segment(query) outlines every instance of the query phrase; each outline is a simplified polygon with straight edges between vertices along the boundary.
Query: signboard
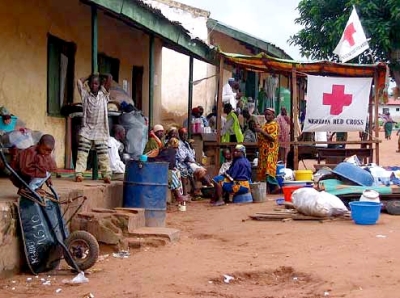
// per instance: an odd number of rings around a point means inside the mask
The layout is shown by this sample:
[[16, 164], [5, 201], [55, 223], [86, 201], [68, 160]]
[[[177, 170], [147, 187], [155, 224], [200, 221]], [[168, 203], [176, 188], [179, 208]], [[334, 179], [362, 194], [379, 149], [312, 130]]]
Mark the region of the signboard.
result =
[[309, 75], [307, 87], [307, 101], [306, 114], [303, 132], [327, 131], [336, 132], [365, 131], [368, 110], [369, 97], [371, 88], [372, 78], [355, 78], [331, 77], [313, 76]]

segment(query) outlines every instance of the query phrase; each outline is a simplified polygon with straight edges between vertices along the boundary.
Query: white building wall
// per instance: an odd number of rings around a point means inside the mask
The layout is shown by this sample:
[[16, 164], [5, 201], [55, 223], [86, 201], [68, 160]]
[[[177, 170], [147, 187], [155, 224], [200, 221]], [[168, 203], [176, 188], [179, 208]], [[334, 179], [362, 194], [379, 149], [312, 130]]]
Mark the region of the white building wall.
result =
[[[162, 53], [162, 79], [160, 121], [167, 126], [172, 124], [181, 125], [187, 117], [188, 105], [189, 73], [189, 56], [181, 54], [167, 48], [163, 48]], [[153, 7], [161, 10], [162, 14], [172, 21], [176, 21], [182, 24], [183, 27], [188, 30], [190, 35], [194, 38], [198, 38], [208, 43], [208, 30], [206, 24], [209, 12], [204, 11], [171, 1], [164, 0], [160, 1], [152, 0], [144, 0], [145, 3]], [[205, 108], [205, 115], [211, 111], [215, 101], [216, 83], [216, 77], [204, 80], [193, 86], [193, 107], [200, 105]], [[195, 59], [193, 73], [194, 81], [209, 77], [215, 75], [216, 69], [214, 66]], [[195, 46], [195, 40], [192, 45]], [[176, 7], [177, 5], [182, 7]]]
[[382, 114], [383, 113], [383, 109], [389, 109], [389, 112], [392, 118], [396, 121], [400, 121], [400, 104], [398, 105], [381, 105], [380, 104], [378, 112]]

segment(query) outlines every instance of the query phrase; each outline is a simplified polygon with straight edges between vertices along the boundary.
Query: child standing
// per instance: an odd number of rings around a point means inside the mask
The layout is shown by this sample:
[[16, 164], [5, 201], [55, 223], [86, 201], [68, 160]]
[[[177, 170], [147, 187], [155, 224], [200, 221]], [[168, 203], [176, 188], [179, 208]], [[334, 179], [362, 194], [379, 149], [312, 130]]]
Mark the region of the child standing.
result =
[[[109, 100], [109, 94], [105, 88], [101, 86], [99, 75], [93, 74], [88, 78], [89, 91], [85, 88], [84, 83], [87, 79], [80, 79], [77, 83], [78, 89], [82, 99], [83, 112], [82, 127], [79, 133], [79, 140], [76, 167], [75, 170], [75, 182], [82, 182], [83, 178], [83, 173], [86, 169], [87, 165], [87, 159], [90, 149], [94, 145], [97, 153], [99, 164], [99, 168], [105, 183], [111, 183], [111, 171], [108, 152], [108, 146], [109, 132], [108, 119], [107, 104]], [[109, 76], [108, 81], [112, 80]]]

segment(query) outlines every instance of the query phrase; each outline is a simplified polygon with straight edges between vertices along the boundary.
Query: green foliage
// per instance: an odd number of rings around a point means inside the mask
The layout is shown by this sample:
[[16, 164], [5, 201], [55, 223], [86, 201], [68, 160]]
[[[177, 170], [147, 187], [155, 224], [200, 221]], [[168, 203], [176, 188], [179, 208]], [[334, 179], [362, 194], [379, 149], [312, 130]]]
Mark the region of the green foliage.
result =
[[[376, 61], [390, 62], [391, 70], [400, 69], [400, 54], [398, 58], [395, 50], [400, 51], [400, 0], [301, 0], [297, 8], [299, 12], [300, 16], [295, 22], [305, 27], [296, 34], [290, 37], [289, 42], [300, 46], [300, 51], [302, 55], [308, 58], [320, 60], [323, 59], [334, 61], [338, 61], [338, 57], [332, 53], [340, 39], [348, 19], [352, 10], [352, 6], [355, 5], [367, 38], [372, 38], [369, 42], [371, 50]], [[364, 54], [348, 62], [358, 63], [359, 61], [363, 63], [371, 63], [371, 58]]]

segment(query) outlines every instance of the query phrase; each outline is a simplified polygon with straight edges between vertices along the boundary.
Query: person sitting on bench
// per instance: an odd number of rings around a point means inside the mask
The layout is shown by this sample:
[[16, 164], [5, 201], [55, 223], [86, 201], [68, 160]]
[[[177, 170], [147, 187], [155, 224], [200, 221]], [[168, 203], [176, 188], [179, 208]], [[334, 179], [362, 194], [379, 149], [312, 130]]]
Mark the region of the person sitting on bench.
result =
[[213, 178], [213, 182], [215, 189], [215, 196], [212, 202], [213, 206], [220, 206], [225, 204], [223, 196], [223, 192], [225, 192], [236, 195], [237, 194], [244, 194], [250, 192], [250, 185], [252, 173], [251, 172], [251, 165], [246, 156], [246, 150], [245, 146], [241, 145], [237, 145], [235, 148], [233, 153], [234, 157], [231, 165], [229, 169], [222, 175], [217, 176]]

